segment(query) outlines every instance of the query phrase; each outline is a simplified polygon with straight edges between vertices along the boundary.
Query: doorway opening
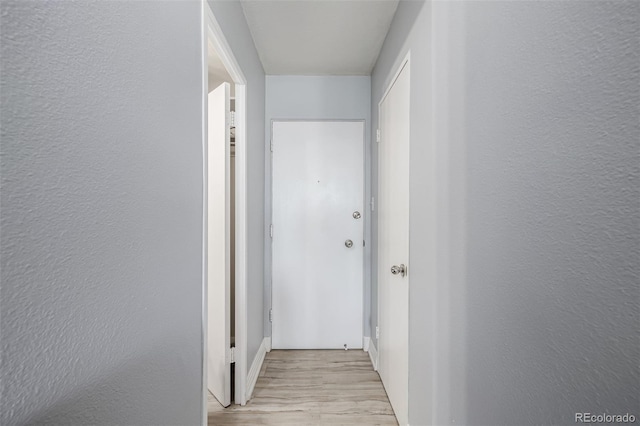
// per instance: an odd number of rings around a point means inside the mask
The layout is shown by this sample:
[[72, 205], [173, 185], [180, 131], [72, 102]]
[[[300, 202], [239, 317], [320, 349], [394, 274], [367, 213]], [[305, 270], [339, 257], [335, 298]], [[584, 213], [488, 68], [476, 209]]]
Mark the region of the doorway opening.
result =
[[208, 3], [203, 0], [203, 36], [202, 55], [207, 78], [204, 82], [203, 105], [206, 116], [204, 128], [203, 155], [204, 184], [203, 189], [203, 280], [202, 333], [203, 351], [202, 378], [202, 402], [203, 424], [207, 424], [207, 402], [210, 391], [223, 407], [232, 403], [246, 405], [247, 354], [246, 295], [247, 246], [246, 239], [247, 220], [246, 201], [246, 80], [236, 60]]

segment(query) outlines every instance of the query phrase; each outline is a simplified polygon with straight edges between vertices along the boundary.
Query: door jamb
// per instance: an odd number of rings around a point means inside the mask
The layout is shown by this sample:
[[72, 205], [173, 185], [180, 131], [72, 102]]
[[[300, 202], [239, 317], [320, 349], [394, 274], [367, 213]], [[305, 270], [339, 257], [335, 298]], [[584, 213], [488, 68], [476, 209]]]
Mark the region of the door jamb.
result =
[[247, 369], [247, 281], [247, 135], [246, 128], [247, 92], [246, 87], [247, 81], [239, 65], [207, 0], [201, 0], [202, 14], [202, 24], [203, 106], [204, 115], [203, 126], [203, 243], [202, 322], [202, 425], [206, 426], [208, 414], [207, 409], [208, 390], [207, 383], [207, 326], [208, 322], [207, 289], [208, 280], [207, 261], [207, 192], [207, 154], [208, 132], [207, 126], [208, 108], [208, 42], [212, 43], [222, 62], [235, 84], [235, 125], [236, 129], [235, 178], [235, 200], [236, 204], [235, 221], [235, 385], [234, 403], [244, 405], [247, 401], [246, 389]]

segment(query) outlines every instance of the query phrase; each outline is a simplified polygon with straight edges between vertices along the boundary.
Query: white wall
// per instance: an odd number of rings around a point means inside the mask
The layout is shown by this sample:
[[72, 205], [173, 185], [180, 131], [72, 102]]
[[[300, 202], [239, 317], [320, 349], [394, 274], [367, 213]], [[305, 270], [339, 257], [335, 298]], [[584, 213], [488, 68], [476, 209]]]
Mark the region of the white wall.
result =
[[373, 124], [376, 128], [378, 101], [399, 58], [412, 49], [411, 178], [410, 424], [574, 424], [575, 412], [640, 414], [638, 314], [640, 267], [639, 123], [640, 85], [638, 68], [640, 4], [621, 2], [437, 2], [425, 4], [401, 2], [372, 77]]
[[201, 12], [199, 2], [1, 2], [0, 11], [2, 31], [0, 71], [1, 111], [1, 295], [1, 424], [111, 425], [115, 424], [198, 425], [201, 420], [202, 359], [201, 336], [202, 277], [203, 83]]
[[239, 1], [215, 1], [209, 0], [209, 4], [240, 67], [247, 81], [247, 214], [248, 218], [247, 229], [248, 264], [247, 287], [247, 317], [248, 326], [247, 359], [249, 367], [253, 361], [264, 336], [263, 311], [264, 245], [264, 216], [265, 208], [264, 185], [264, 146], [265, 76]]
[[[346, 119], [365, 120], [365, 177], [370, 175], [370, 76], [266, 76], [265, 139], [265, 150], [267, 154], [265, 160], [266, 177], [264, 186], [266, 202], [265, 229], [269, 229], [271, 222], [271, 161], [269, 147], [271, 135], [271, 121], [281, 119], [333, 119], [342, 120]], [[366, 244], [365, 249], [364, 284], [364, 336], [370, 336], [370, 299], [371, 295], [370, 284], [370, 212], [366, 208], [363, 214]], [[265, 257], [265, 288], [264, 297], [265, 326], [264, 331], [266, 336], [271, 336], [271, 324], [268, 318], [268, 313], [271, 306], [271, 264], [272, 260], [271, 239], [267, 231], [264, 243]], [[366, 178], [365, 199], [370, 199], [370, 186]]]

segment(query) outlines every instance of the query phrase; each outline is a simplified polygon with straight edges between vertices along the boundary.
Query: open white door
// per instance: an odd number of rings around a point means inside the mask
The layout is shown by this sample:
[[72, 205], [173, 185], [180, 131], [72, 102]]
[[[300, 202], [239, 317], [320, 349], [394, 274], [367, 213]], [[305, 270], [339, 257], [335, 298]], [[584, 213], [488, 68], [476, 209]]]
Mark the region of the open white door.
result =
[[408, 271], [409, 247], [409, 98], [409, 65], [406, 63], [380, 104], [379, 117], [381, 136], [379, 147], [379, 190], [378, 245], [379, 355], [378, 371], [399, 424], [405, 426], [408, 422], [408, 325], [409, 281]]
[[224, 83], [208, 94], [208, 226], [207, 240], [208, 248], [208, 313], [207, 376], [208, 388], [223, 406], [229, 406], [231, 394], [230, 347], [230, 194], [230, 84]]

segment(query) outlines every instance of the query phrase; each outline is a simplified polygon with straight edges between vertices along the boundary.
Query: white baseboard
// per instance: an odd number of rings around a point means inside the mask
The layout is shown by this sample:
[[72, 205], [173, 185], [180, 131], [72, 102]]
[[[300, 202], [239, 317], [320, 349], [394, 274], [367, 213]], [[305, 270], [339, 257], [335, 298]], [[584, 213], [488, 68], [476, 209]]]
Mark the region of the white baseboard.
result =
[[267, 352], [269, 352], [271, 348], [271, 341], [270, 337], [265, 337], [262, 342], [259, 348], [253, 361], [247, 377], [246, 401], [248, 401], [251, 399], [258, 377], [262, 367], [263, 362]]
[[374, 370], [377, 371], [378, 363], [378, 355], [377, 350], [373, 342], [373, 341], [370, 340], [368, 347], [368, 351]]
[[369, 351], [370, 337], [365, 336], [364, 338], [363, 336], [363, 351], [367, 352]]

